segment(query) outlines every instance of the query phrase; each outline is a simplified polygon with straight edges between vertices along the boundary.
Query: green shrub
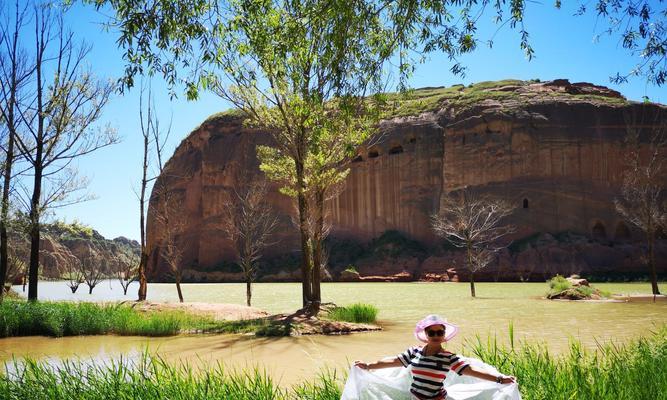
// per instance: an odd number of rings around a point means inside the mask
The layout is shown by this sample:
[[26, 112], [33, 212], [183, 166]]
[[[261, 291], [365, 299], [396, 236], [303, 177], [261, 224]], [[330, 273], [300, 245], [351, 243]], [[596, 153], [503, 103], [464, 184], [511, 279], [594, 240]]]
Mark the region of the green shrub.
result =
[[580, 294], [586, 297], [590, 297], [595, 291], [591, 287], [587, 286], [579, 286], [575, 288]]
[[335, 307], [328, 312], [328, 317], [333, 320], [360, 323], [374, 323], [377, 317], [378, 311], [376, 307], [372, 305], [360, 303], [356, 303], [349, 306]]
[[556, 276], [548, 281], [549, 287], [551, 289], [551, 293], [557, 293], [562, 292], [571, 288], [573, 288], [571, 284], [567, 279], [560, 275], [556, 275]]
[[351, 272], [356, 273], [358, 272], [357, 268], [353, 265], [348, 265], [346, 269], [344, 270], [347, 272]]

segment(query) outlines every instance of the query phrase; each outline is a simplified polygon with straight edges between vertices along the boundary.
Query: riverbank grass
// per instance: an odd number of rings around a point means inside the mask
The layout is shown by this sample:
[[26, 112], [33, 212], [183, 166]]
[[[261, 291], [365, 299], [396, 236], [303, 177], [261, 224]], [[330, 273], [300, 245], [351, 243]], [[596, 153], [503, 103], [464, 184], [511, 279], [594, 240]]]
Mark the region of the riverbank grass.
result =
[[657, 329], [648, 336], [636, 339], [627, 344], [621, 345], [612, 343], [600, 344], [593, 350], [587, 350], [577, 341], [571, 341], [568, 352], [559, 356], [550, 353], [546, 345], [524, 344], [517, 348], [513, 348], [514, 338], [510, 333], [510, 347], [499, 346], [495, 339], [478, 340], [465, 344], [473, 356], [497, 367], [500, 372], [517, 377], [524, 400], [537, 399], [570, 400], [574, 399], [623, 400], [653, 399], [658, 400], [667, 400], [667, 324]]
[[[127, 361], [94, 365], [87, 365], [79, 361], [66, 362], [59, 367], [36, 361], [15, 362], [0, 374], [0, 399], [38, 400], [55, 398], [65, 400], [92, 400], [113, 398], [150, 400], [167, 398], [177, 400], [206, 398], [275, 400], [292, 399], [331, 400], [340, 399], [344, 377], [331, 370], [326, 371], [318, 378], [290, 388], [283, 388], [266, 373], [258, 368], [235, 371], [227, 371], [220, 365], [212, 368], [194, 369], [186, 364], [175, 366], [157, 357], [145, 356], [133, 363]], [[517, 348], [513, 347], [514, 340], [510, 332], [510, 347], [499, 346], [495, 339], [478, 340], [466, 343], [465, 348], [469, 354], [497, 367], [500, 371], [517, 377], [524, 400], [637, 400], [642, 399], [667, 400], [667, 325], [647, 336], [623, 345], [601, 345], [595, 350], [587, 351], [577, 342], [572, 342], [568, 352], [559, 356], [552, 355], [545, 346], [525, 343]]]
[[78, 303], [68, 302], [32, 302], [8, 299], [0, 303], [0, 337], [27, 336], [39, 335], [57, 337], [83, 335], [113, 334], [129, 336], [139, 335], [144, 336], [166, 336], [190, 332], [223, 333], [237, 333], [254, 332], [257, 328], [266, 324], [265, 320], [218, 321], [210, 317], [190, 314], [180, 311], [143, 312], [133, 308], [128, 304], [116, 303], [102, 304], [83, 302]]

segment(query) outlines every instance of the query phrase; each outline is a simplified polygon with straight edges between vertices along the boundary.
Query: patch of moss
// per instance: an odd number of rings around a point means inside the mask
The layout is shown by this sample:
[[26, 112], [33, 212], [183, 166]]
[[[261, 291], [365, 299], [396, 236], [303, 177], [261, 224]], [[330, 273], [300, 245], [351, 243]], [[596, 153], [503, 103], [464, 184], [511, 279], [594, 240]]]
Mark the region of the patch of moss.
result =
[[247, 115], [243, 110], [233, 108], [216, 113], [213, 114], [206, 118], [202, 125], [219, 119], [224, 119], [235, 118], [233, 119], [243, 118]]
[[621, 106], [629, 104], [629, 101], [623, 98], [612, 97], [606, 96], [586, 94], [578, 94], [574, 95], [569, 95], [577, 99], [578, 99], [593, 103], [605, 103], [605, 104]]

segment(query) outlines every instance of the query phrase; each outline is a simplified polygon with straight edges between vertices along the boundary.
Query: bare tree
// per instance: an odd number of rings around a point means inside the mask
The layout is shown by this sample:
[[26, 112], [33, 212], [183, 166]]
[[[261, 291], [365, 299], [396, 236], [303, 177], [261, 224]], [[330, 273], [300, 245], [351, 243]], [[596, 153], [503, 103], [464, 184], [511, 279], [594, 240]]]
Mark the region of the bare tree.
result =
[[140, 257], [133, 253], [131, 254], [126, 254], [122, 253], [114, 260], [112, 260], [113, 266], [117, 277], [123, 289], [124, 295], [127, 295], [128, 289], [132, 282], [138, 281], [138, 273], [140, 262]]
[[146, 193], [148, 184], [156, 179], [156, 176], [150, 177], [148, 175], [151, 162], [150, 151], [151, 142], [155, 147], [155, 151], [157, 159], [159, 173], [162, 173], [163, 168], [161, 155], [169, 137], [171, 129], [171, 121], [166, 131], [161, 130], [159, 121], [156, 116], [152, 96], [151, 88], [149, 84], [148, 91], [148, 98], [145, 111], [143, 97], [144, 91], [143, 87], [140, 94], [140, 106], [139, 110], [140, 116], [141, 129], [143, 140], [143, 150], [142, 173], [141, 187], [139, 196], [140, 214], [140, 243], [141, 247], [139, 264], [137, 272], [139, 284], [138, 296], [138, 300], [142, 301], [146, 300], [147, 290], [147, 280], [145, 272], [148, 261], [148, 252], [146, 242]]
[[[27, 25], [26, 17], [28, 4], [20, 7], [17, 0], [14, 5], [13, 17], [10, 17], [10, 10], [3, 7], [1, 11], [3, 23], [0, 27], [0, 125], [4, 125], [5, 131], [3, 137], [2, 150], [4, 157], [4, 163], [2, 171], [2, 199], [0, 215], [0, 287], [4, 287], [5, 281], [9, 273], [8, 268], [17, 266], [10, 264], [8, 248], [9, 237], [7, 228], [10, 204], [10, 192], [12, 184], [14, 162], [21, 154], [16, 154], [16, 138], [21, 125], [20, 116], [16, 105], [23, 101], [32, 71], [31, 66], [26, 53], [19, 44], [19, 34]], [[0, 302], [4, 293], [0, 290]]]
[[505, 247], [499, 242], [504, 236], [513, 232], [515, 228], [510, 225], [502, 225], [503, 219], [512, 213], [513, 207], [507, 202], [485, 196], [476, 196], [464, 189], [459, 194], [446, 196], [442, 202], [440, 212], [432, 215], [432, 227], [437, 235], [444, 238], [455, 246], [466, 250], [466, 260], [465, 267], [470, 271], [470, 285], [472, 298], [476, 296], [474, 274], [489, 264], [494, 253]]
[[73, 294], [77, 291], [79, 287], [84, 281], [84, 274], [79, 261], [76, 257], [72, 258], [68, 258], [62, 261], [61, 268], [61, 276], [67, 280], [66, 284], [70, 289]]
[[88, 195], [72, 198], [74, 193], [85, 188], [85, 181], [77, 178], [75, 170], [69, 168], [72, 161], [80, 157], [117, 142], [115, 131], [109, 128], [96, 129], [94, 126], [115, 87], [111, 82], [98, 80], [88, 71], [84, 69], [83, 63], [92, 48], [87, 44], [76, 45], [72, 33], [65, 30], [63, 22], [63, 9], [50, 5], [35, 5], [33, 14], [35, 38], [34, 47], [33, 92], [29, 101], [18, 106], [27, 134], [15, 136], [17, 146], [32, 169], [33, 179], [30, 199], [31, 245], [28, 298], [36, 301], [39, 261], [40, 223], [42, 214], [51, 206], [76, 203], [88, 199]]
[[251, 307], [252, 290], [251, 286], [256, 277], [258, 261], [261, 259], [263, 250], [271, 244], [269, 240], [278, 225], [278, 217], [266, 200], [267, 188], [265, 181], [256, 180], [243, 186], [239, 190], [235, 189], [231, 197], [225, 205], [226, 214], [223, 223], [223, 229], [235, 245], [238, 262], [243, 272], [246, 283], [246, 295], [247, 305]]
[[179, 217], [181, 201], [174, 193], [169, 190], [164, 180], [161, 180], [156, 183], [156, 187], [153, 192], [157, 199], [154, 214], [155, 221], [158, 228], [159, 254], [167, 265], [171, 274], [175, 281], [180, 303], [184, 301], [181, 286], [183, 265], [182, 262], [182, 251], [180, 239], [184, 226], [183, 220]]
[[664, 177], [662, 170], [667, 142], [662, 125], [656, 130], [652, 131], [648, 144], [642, 149], [638, 130], [632, 130], [626, 140], [627, 151], [626, 160], [627, 167], [623, 175], [620, 197], [614, 201], [617, 212], [628, 222], [644, 232], [647, 245], [647, 259], [651, 277], [652, 294], [656, 295], [660, 294], [657, 279], [655, 254], [654, 250], [655, 246], [656, 233], [661, 226], [667, 226], [667, 207], [662, 196]]
[[82, 275], [83, 275], [83, 279], [89, 288], [89, 294], [92, 294], [93, 289], [102, 281], [104, 272], [105, 265], [103, 265], [104, 261], [100, 256], [97, 251], [89, 247], [85, 252], [78, 257], [78, 265]]

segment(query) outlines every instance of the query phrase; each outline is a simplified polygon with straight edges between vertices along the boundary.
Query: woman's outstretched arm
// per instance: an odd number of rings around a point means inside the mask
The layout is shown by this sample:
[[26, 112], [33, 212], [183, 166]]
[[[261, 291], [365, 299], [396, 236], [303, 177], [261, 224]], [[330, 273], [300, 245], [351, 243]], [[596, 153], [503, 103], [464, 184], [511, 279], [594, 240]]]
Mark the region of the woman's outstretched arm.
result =
[[358, 360], [354, 361], [354, 365], [359, 368], [368, 370], [372, 369], [376, 369], [396, 367], [403, 367], [402, 363], [399, 361], [398, 357], [387, 357], [378, 361], [367, 363]]
[[471, 366], [469, 366], [460, 372], [461, 375], [471, 376], [477, 378], [495, 382], [503, 384], [516, 383], [516, 378], [513, 376], [497, 375], [488, 373], [484, 371], [475, 368]]

